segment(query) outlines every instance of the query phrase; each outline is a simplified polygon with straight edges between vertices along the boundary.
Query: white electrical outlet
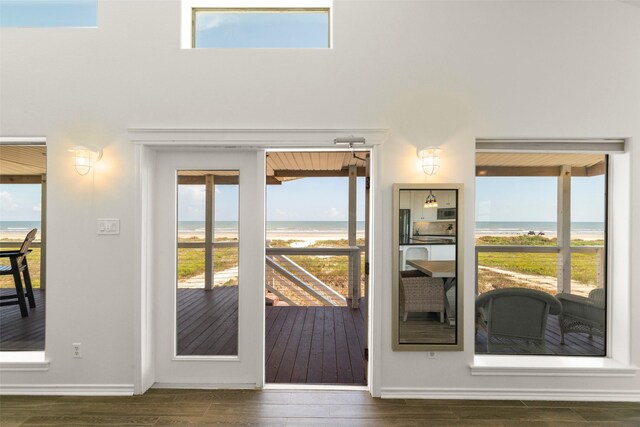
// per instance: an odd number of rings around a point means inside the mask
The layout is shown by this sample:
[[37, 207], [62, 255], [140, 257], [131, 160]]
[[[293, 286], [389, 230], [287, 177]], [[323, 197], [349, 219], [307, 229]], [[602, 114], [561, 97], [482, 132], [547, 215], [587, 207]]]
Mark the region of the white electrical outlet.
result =
[[73, 353], [73, 358], [82, 358], [81, 347], [81, 343], [72, 343]]
[[436, 357], [436, 352], [432, 351], [428, 351], [430, 352], [427, 352], [427, 358], [430, 359], [435, 359]]

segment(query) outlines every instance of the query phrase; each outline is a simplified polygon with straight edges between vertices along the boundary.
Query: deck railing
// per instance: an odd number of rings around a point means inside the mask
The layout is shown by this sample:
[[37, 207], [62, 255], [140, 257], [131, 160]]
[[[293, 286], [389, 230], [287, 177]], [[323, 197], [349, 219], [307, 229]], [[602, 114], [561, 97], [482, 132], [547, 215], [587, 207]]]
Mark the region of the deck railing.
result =
[[[14, 248], [19, 249], [23, 242], [22, 240], [20, 241], [4, 241], [0, 242], [0, 248]], [[32, 242], [30, 247], [33, 248], [41, 248], [41, 245], [42, 246], [40, 241], [36, 241]]]
[[[536, 246], [514, 245], [482, 245], [475, 247], [475, 261], [476, 273], [475, 286], [476, 296], [478, 293], [478, 281], [479, 253], [483, 252], [490, 253], [559, 253], [561, 248], [558, 246]], [[570, 248], [571, 253], [596, 253], [596, 285], [599, 289], [604, 287], [604, 259], [605, 251], [603, 246], [575, 246]], [[558, 289], [558, 292], [570, 292], [570, 289]]]
[[[293, 256], [297, 255], [306, 256], [348, 256], [348, 292], [347, 301], [352, 308], [358, 308], [359, 300], [361, 296], [361, 248], [357, 246], [350, 246], [348, 247], [310, 248], [306, 247], [302, 248], [274, 248], [270, 247], [266, 248], [267, 261], [268, 265], [274, 265], [269, 256]], [[295, 284], [299, 281], [292, 280]]]
[[[348, 247], [308, 248], [294, 248], [288, 247], [282, 248], [266, 247], [266, 260], [267, 266], [273, 269], [316, 299], [329, 303], [330, 299], [318, 292], [311, 286], [306, 286], [292, 273], [287, 271], [270, 257], [277, 256], [293, 256], [297, 255], [308, 256], [348, 256], [348, 292], [347, 301], [352, 308], [358, 308], [359, 300], [361, 296], [361, 255], [365, 248], [358, 246], [350, 246]], [[177, 248], [205, 248], [205, 242], [178, 242]], [[239, 241], [231, 241], [227, 242], [212, 242], [213, 248], [223, 248], [238, 247]], [[212, 286], [205, 283], [205, 288], [209, 290]], [[210, 280], [213, 282], [213, 273]], [[334, 292], [333, 290], [328, 290], [329, 293]]]

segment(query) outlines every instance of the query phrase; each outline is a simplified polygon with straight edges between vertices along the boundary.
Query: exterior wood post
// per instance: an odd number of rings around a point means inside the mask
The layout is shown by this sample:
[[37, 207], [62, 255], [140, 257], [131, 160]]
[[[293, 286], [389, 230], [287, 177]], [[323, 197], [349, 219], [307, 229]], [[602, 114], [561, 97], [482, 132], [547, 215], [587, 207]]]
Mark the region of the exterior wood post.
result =
[[570, 207], [571, 197], [571, 166], [566, 165], [561, 167], [560, 174], [558, 178], [557, 205], [557, 242], [559, 249], [557, 262], [558, 292], [571, 293], [571, 211]]
[[366, 153], [365, 174], [365, 214], [364, 235], [365, 255], [364, 260], [365, 264], [364, 271], [364, 302], [363, 306], [364, 330], [364, 350], [365, 354], [364, 373], [364, 378], [368, 379], [368, 371], [367, 367], [368, 359], [368, 303], [370, 276], [370, 235], [369, 231], [370, 221], [370, 197], [371, 183], [370, 178], [371, 158], [370, 153]]
[[604, 257], [605, 251], [603, 247], [598, 247], [596, 250], [596, 261], [597, 265], [596, 276], [596, 286], [601, 289], [604, 288], [604, 268], [605, 262]]
[[[357, 245], [356, 232], [357, 227], [356, 220], [357, 183], [357, 169], [356, 165], [350, 165], [348, 173], [349, 182], [348, 203], [348, 245], [352, 247]], [[351, 255], [350, 259], [351, 277], [351, 286], [349, 286], [349, 297], [352, 307], [358, 307], [359, 298], [360, 296], [360, 282], [359, 259], [356, 261]], [[357, 267], [359, 271], [355, 271]]]
[[40, 234], [41, 244], [40, 253], [41, 257], [40, 262], [40, 290], [46, 290], [46, 250], [47, 210], [47, 179], [44, 173], [41, 178], [41, 223]]
[[215, 221], [215, 183], [213, 175], [206, 175], [205, 178], [205, 234], [205, 290], [212, 290], [214, 277], [213, 249], [213, 245]]

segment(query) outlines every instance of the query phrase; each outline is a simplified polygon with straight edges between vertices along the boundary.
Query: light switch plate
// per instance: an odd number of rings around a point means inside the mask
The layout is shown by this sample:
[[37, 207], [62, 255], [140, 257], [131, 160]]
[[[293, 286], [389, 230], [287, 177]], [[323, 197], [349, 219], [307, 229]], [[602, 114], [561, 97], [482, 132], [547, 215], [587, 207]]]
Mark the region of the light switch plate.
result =
[[98, 218], [97, 223], [97, 231], [98, 235], [116, 235], [120, 234], [120, 223], [119, 219], [111, 218]]

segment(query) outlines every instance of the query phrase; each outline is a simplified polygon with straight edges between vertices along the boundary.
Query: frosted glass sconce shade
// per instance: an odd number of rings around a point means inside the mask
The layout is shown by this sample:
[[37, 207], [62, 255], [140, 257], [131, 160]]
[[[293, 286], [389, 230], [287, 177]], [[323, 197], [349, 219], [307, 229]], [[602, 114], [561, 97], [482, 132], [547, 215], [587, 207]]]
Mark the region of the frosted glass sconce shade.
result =
[[85, 175], [89, 173], [94, 166], [96, 162], [100, 160], [102, 156], [102, 150], [94, 147], [78, 146], [69, 150], [72, 154], [74, 168], [79, 175]]
[[433, 175], [437, 173], [440, 167], [440, 154], [441, 150], [437, 148], [427, 148], [420, 151], [419, 155], [422, 161], [423, 172], [428, 175]]

